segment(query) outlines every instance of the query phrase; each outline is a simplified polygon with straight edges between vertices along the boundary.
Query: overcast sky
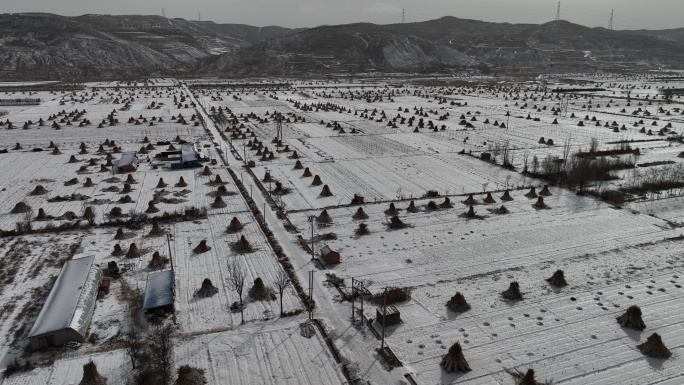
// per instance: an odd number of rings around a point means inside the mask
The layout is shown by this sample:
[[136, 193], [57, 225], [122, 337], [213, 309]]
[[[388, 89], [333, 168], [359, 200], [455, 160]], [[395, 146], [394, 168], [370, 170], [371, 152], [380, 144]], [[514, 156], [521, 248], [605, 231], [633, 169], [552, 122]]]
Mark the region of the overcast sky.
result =
[[[167, 16], [196, 20], [200, 12], [202, 20], [210, 20], [220, 23], [240, 23], [258, 26], [277, 25], [288, 27], [311, 27], [324, 24], [341, 24], [357, 22], [370, 22], [382, 24], [401, 22], [402, 9], [406, 9], [406, 22], [430, 20], [448, 15], [464, 18], [498, 22], [529, 23], [543, 23], [555, 19], [558, 1], [552, 0], [303, 0], [77, 0], [0, 0], [1, 12], [48, 12], [71, 16], [89, 13], [110, 14], [149, 14], [160, 15], [164, 7]], [[592, 27], [597, 26], [608, 27], [611, 9], [615, 9], [614, 29], [663, 29], [684, 27], [684, 0], [567, 0], [561, 3], [561, 19]]]

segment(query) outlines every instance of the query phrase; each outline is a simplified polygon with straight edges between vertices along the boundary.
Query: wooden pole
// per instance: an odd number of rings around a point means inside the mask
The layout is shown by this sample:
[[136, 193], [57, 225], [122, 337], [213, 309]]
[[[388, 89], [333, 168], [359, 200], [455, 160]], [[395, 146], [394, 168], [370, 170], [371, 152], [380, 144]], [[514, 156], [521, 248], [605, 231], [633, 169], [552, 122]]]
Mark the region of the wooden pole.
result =
[[387, 289], [385, 286], [383, 297], [383, 311], [382, 330], [381, 351], [384, 350], [385, 338], [386, 317], [386, 301]]

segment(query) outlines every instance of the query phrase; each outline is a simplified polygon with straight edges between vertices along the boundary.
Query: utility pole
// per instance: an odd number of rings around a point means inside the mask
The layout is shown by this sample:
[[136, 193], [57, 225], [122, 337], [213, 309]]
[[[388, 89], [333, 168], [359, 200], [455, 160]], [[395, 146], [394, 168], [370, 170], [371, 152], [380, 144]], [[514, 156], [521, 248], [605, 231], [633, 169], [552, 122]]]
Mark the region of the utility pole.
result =
[[386, 318], [386, 303], [387, 297], [386, 299], [387, 293], [387, 289], [385, 286], [384, 290], [383, 299], [383, 311], [382, 330], [381, 351], [384, 350], [385, 338]]
[[558, 4], [556, 16], [555, 20], [557, 21], [560, 20], [560, 14], [561, 4], [559, 1]]
[[309, 310], [309, 320], [313, 320], [313, 314], [312, 316], [313, 310], [313, 306], [312, 308], [311, 303], [313, 300], [313, 284], [314, 270], [309, 271], [309, 302], [308, 306]]
[[311, 224], [311, 247], [312, 261], [315, 257], [314, 248], [314, 223], [316, 218], [315, 215], [310, 215], [308, 218], [308, 219]]
[[612, 8], [611, 13], [609, 24], [608, 27], [609, 30], [613, 30], [613, 21], [614, 11]]

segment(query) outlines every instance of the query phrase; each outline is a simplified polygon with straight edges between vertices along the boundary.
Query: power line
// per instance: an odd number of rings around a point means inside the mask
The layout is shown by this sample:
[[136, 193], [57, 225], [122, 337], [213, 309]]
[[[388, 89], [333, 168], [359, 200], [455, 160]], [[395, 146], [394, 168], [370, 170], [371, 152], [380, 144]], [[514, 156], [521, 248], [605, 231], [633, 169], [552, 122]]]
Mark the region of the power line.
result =
[[561, 6], [561, 2], [558, 2], [558, 6], [555, 20], [557, 21], [560, 20], [560, 14]]

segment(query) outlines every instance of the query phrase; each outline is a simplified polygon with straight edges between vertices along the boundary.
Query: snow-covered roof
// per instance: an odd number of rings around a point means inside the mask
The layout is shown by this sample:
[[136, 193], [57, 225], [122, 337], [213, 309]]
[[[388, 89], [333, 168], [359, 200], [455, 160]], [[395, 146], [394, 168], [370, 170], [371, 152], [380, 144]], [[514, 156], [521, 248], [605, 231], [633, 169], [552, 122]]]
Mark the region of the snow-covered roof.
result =
[[135, 151], [131, 151], [129, 152], [125, 152], [122, 154], [120, 159], [117, 164], [119, 168], [120, 167], [134, 164], [136, 160], [137, 156], [137, 152]]
[[182, 144], [181, 147], [181, 152], [182, 162], [186, 162], [188, 163], [192, 162], [197, 161], [200, 157], [195, 148], [192, 144]]
[[29, 335], [31, 337], [50, 333], [69, 328], [74, 330], [84, 336], [91, 320], [103, 272], [94, 265], [95, 255], [67, 261], [64, 265]]
[[150, 272], [147, 277], [147, 282], [143, 307], [145, 310], [173, 304], [173, 292], [174, 276], [172, 270]]
[[335, 251], [331, 249], [328, 245], [326, 245], [321, 248], [320, 252], [322, 256], [325, 256], [331, 253], [335, 252]]

